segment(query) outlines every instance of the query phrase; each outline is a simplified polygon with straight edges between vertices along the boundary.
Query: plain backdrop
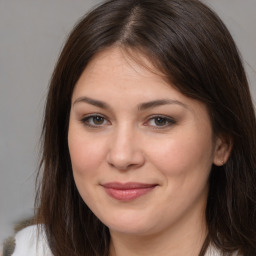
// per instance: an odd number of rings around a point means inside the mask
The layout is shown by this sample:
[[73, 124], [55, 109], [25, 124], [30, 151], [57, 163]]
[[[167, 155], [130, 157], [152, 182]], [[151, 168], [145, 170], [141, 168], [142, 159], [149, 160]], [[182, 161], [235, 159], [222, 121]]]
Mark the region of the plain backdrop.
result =
[[[50, 77], [56, 61], [67, 36], [76, 21], [95, 5], [102, 1], [90, 0], [0, 0], [0, 243], [11, 234], [13, 225], [19, 220], [33, 215], [33, 207], [35, 192], [35, 175], [39, 161], [39, 141], [45, 100]], [[256, 96], [256, 0], [203, 0], [219, 14], [230, 30], [240, 50], [249, 79], [251, 90], [255, 102]]]

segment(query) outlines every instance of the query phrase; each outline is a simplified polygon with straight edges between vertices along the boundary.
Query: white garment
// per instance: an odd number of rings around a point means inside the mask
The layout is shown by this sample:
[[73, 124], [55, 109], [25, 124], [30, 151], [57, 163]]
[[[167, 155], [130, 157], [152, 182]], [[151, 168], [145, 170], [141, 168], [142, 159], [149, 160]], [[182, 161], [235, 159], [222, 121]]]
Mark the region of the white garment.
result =
[[15, 237], [16, 243], [14, 252], [11, 256], [53, 256], [53, 255], [50, 250], [48, 245], [47, 240], [45, 233], [41, 232], [37, 232], [37, 229], [38, 230], [36, 225], [34, 225], [25, 228], [18, 232]]
[[[34, 225], [26, 228], [18, 232], [15, 237], [16, 243], [15, 249], [13, 254], [11, 255], [14, 256], [53, 256], [53, 255], [50, 250], [48, 245], [47, 240], [45, 233], [41, 232], [37, 232], [37, 227], [38, 226]], [[210, 246], [207, 251], [205, 255], [206, 256], [220, 256], [221, 254], [219, 250], [218, 250], [214, 247]], [[238, 256], [238, 254], [234, 252], [233, 256]], [[42, 230], [43, 232], [43, 228], [42, 226]]]
[[[221, 256], [222, 254], [218, 249], [212, 246], [210, 246], [207, 251], [205, 255], [206, 256]], [[233, 254], [232, 252], [232, 256], [243, 256], [240, 254], [237, 253], [239, 252], [234, 252]]]

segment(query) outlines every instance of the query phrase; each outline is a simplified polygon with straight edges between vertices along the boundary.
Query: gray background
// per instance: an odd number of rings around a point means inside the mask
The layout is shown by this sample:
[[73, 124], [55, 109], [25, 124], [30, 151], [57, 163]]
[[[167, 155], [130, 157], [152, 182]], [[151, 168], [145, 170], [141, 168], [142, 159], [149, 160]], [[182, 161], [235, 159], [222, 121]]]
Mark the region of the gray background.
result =
[[[83, 0], [0, 0], [0, 175], [0, 245], [5, 237], [12, 235], [12, 228], [17, 220], [33, 215], [34, 185], [35, 175], [39, 160], [39, 141], [45, 98], [50, 77], [61, 48], [70, 30], [78, 19], [89, 9], [101, 1]], [[205, 0], [222, 18], [230, 30], [241, 52], [249, 79], [254, 99], [256, 98], [256, 0]]]

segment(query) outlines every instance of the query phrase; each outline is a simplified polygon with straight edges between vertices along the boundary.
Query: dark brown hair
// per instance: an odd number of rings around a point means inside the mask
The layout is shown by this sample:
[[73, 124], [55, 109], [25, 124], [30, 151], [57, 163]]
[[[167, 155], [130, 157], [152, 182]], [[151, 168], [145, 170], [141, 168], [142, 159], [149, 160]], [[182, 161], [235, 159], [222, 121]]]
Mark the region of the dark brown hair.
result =
[[219, 167], [213, 165], [209, 180], [209, 193], [206, 212], [206, 217], [208, 228], [208, 236], [200, 254], [203, 255], [210, 242], [227, 255], [237, 250], [246, 255], [256, 255], [256, 128], [255, 115], [246, 77], [236, 46], [228, 30], [216, 14], [198, 0], [110, 0], [102, 4], [83, 18], [73, 29], [62, 51], [52, 77], [47, 100], [43, 130], [42, 178], [37, 195], [37, 222], [45, 224], [47, 236], [52, 252], [57, 256], [108, 255], [110, 237], [108, 228], [100, 222], [83, 201], [78, 192], [73, 177], [67, 141], [71, 97], [75, 84], [88, 63], [99, 52], [112, 46], [120, 47], [136, 59], [136, 52], [144, 54], [169, 82], [173, 84], [182, 93], [204, 103], [210, 112], [214, 134], [222, 134], [233, 146], [231, 155], [225, 166]]

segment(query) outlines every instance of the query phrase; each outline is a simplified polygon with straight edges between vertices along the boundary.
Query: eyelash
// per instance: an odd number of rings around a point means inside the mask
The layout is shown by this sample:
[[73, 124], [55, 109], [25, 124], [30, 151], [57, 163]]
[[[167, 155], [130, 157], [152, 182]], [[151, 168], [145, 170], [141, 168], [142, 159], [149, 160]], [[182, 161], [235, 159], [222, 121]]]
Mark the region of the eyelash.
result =
[[[158, 115], [154, 115], [147, 119], [147, 121], [142, 125], [146, 126], [150, 126], [154, 128], [152, 129], [163, 129], [167, 128], [176, 123], [176, 121], [172, 118], [166, 116]], [[81, 122], [86, 126], [92, 128], [101, 128], [106, 125], [104, 122], [107, 122], [107, 125], [110, 123], [103, 115], [97, 114], [91, 114], [81, 119]], [[164, 122], [164, 125], [150, 125], [149, 123], [152, 121], [156, 122], [157, 118], [158, 119], [161, 119], [161, 122]], [[94, 122], [95, 118], [99, 118], [103, 121], [103, 124], [95, 124], [90, 123], [90, 121]]]
[[145, 126], [151, 126], [147, 124], [151, 121], [155, 121], [154, 122], [158, 119], [163, 119], [161, 120], [165, 122], [165, 124], [163, 125], [159, 125], [161, 126], [154, 125], [156, 126], [150, 125], [155, 129], [164, 129], [169, 127], [174, 124], [176, 124], [176, 121], [172, 118], [166, 116], [160, 115], [153, 115], [155, 116], [151, 116], [146, 122]]
[[103, 124], [98, 125], [96, 124], [91, 124], [90, 121], [91, 120], [93, 121], [94, 118], [101, 118], [103, 121], [104, 123], [105, 121], [109, 123], [105, 117], [99, 114], [92, 114], [90, 115], [89, 115], [81, 119], [81, 122], [86, 126], [92, 128], [100, 128], [106, 124], [101, 125]]

